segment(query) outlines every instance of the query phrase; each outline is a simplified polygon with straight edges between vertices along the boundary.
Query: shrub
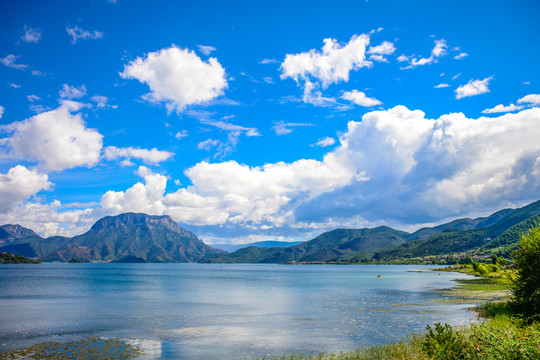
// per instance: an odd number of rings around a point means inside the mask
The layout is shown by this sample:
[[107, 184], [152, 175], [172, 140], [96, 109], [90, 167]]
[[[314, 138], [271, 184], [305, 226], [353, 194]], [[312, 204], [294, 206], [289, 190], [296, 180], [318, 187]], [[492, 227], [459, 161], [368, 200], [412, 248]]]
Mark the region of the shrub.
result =
[[442, 360], [463, 359], [465, 355], [466, 343], [462, 334], [456, 331], [448, 324], [441, 325], [440, 323], [436, 323], [434, 328], [428, 325], [426, 328], [428, 332], [425, 337], [422, 347], [423, 351], [432, 358], [438, 360]]
[[540, 320], [540, 225], [529, 230], [528, 235], [522, 235], [518, 248], [513, 255], [516, 268], [516, 273], [512, 288], [512, 303], [516, 312], [530, 321], [536, 320]]

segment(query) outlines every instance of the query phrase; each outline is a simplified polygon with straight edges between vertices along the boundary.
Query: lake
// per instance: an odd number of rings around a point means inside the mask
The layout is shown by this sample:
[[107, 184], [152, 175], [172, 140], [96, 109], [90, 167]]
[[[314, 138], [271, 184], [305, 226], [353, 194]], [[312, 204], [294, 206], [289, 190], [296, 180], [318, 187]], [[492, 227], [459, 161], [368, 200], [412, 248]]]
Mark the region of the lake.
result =
[[94, 336], [134, 339], [146, 349], [145, 359], [242, 359], [289, 353], [313, 353], [352, 350], [362, 346], [395, 342], [411, 333], [424, 331], [426, 325], [438, 322], [456, 325], [470, 322], [476, 314], [466, 310], [471, 304], [452, 304], [437, 302], [444, 296], [433, 290], [453, 287], [455, 279], [470, 277], [463, 274], [432, 271], [433, 266], [391, 265], [355, 265], [345, 266], [319, 265], [285, 266], [281, 265], [157, 264], [87, 264], [46, 263], [37, 265], [0, 265], [0, 352], [47, 341], [65, 341]]

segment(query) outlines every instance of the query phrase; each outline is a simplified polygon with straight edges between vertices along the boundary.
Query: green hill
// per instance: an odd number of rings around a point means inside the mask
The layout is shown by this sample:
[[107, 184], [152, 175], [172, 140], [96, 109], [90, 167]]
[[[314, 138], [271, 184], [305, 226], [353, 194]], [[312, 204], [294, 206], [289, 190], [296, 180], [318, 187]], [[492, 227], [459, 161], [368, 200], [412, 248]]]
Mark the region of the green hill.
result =
[[[474, 230], [456, 231], [449, 229], [434, 235], [426, 239], [420, 239], [411, 241], [394, 248], [379, 251], [372, 257], [376, 260], [388, 260], [451, 254], [464, 252], [476, 249], [485, 248], [490, 243], [492, 247], [499, 246], [497, 244], [510, 244], [518, 241], [519, 237], [517, 235], [519, 231], [528, 228], [529, 219], [540, 214], [540, 200], [518, 209], [512, 210], [505, 210], [494, 214], [486, 219], [486, 221], [479, 222], [476, 226], [485, 226]], [[505, 235], [503, 239], [497, 239], [514, 226], [517, 226], [514, 231]]]
[[230, 254], [211, 258], [207, 257], [202, 261], [213, 262], [280, 263], [297, 262], [320, 262], [370, 258], [375, 251], [403, 243], [409, 234], [405, 232], [383, 226], [378, 228], [368, 229], [338, 229], [324, 233], [313, 239], [302, 243], [298, 245], [285, 248], [259, 248], [253, 246], [241, 249]]

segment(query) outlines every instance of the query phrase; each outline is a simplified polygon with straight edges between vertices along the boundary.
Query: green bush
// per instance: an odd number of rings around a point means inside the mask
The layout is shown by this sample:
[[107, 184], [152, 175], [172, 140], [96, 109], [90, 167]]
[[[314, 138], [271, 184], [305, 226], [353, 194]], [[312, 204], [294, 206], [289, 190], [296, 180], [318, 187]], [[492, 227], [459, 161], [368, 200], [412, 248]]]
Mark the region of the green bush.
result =
[[438, 360], [443, 360], [464, 359], [466, 346], [464, 337], [460, 333], [456, 331], [448, 324], [441, 325], [440, 323], [436, 323], [434, 328], [428, 325], [426, 328], [428, 331], [423, 342], [422, 348], [425, 353], [432, 358]]
[[528, 234], [522, 236], [518, 249], [514, 252], [513, 256], [516, 268], [515, 278], [512, 287], [512, 303], [515, 311], [529, 321], [540, 320], [540, 226], [537, 225], [528, 232]]

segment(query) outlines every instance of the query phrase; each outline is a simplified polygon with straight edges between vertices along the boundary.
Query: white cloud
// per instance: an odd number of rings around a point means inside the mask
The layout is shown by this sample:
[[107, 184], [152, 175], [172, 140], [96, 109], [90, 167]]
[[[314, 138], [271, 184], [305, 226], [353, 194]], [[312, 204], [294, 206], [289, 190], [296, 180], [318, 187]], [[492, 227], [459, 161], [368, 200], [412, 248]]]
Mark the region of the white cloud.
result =
[[21, 85], [12, 83], [8, 83], [11, 87], [16, 89], [21, 88]]
[[335, 144], [335, 139], [334, 139], [330, 137], [326, 137], [322, 139], [321, 139], [316, 143], [311, 146], [323, 147], [326, 147], [331, 146]]
[[454, 59], [459, 60], [464, 58], [468, 56], [468, 54], [463, 52], [461, 52], [461, 53], [455, 56], [454, 55]]
[[396, 59], [400, 62], [404, 62], [409, 61], [409, 59], [410, 57], [403, 54], [401, 55]]
[[324, 105], [331, 104], [336, 101], [331, 98], [327, 98], [322, 95], [319, 89], [326, 89], [329, 85], [349, 80], [349, 75], [351, 71], [356, 71], [363, 67], [370, 67], [373, 63], [365, 60], [366, 48], [369, 44], [369, 35], [364, 34], [352, 36], [348, 43], [342, 46], [334, 39], [328, 38], [323, 40], [324, 44], [321, 52], [314, 49], [297, 54], [287, 54], [283, 62], [280, 67], [281, 72], [281, 79], [291, 78], [304, 88], [304, 102], [316, 105]]
[[83, 166], [90, 167], [95, 165], [99, 162], [102, 145], [102, 135], [95, 130], [87, 128], [85, 123], [80, 114], [72, 115], [67, 106], [60, 106], [59, 108], [39, 114], [23, 121], [14, 123], [0, 127], [5, 132], [12, 133], [10, 137], [4, 138], [2, 144], [8, 149], [8, 155], [15, 158], [26, 159], [37, 161], [40, 168], [49, 171], [56, 171]]
[[24, 31], [22, 36], [21, 37], [22, 40], [27, 43], [37, 43], [40, 41], [41, 37], [41, 33], [40, 29], [30, 27], [26, 25], [24, 25]]
[[208, 139], [204, 141], [203, 141], [198, 144], [197, 148], [201, 150], [205, 150], [210, 151], [212, 147], [215, 147], [219, 145], [221, 143], [217, 140], [212, 139]]
[[5, 109], [3, 106], [0, 106], [0, 119], [1, 119], [4, 113]]
[[342, 98], [350, 101], [357, 105], [359, 105], [365, 107], [371, 107], [382, 104], [382, 102], [374, 98], [370, 98], [366, 96], [364, 92], [361, 92], [355, 89], [349, 92], [344, 92], [342, 96]]
[[517, 101], [518, 103], [523, 104], [540, 105], [540, 94], [530, 94], [521, 98]]
[[175, 136], [176, 139], [181, 140], [183, 138], [188, 136], [188, 134], [187, 130], [183, 130], [181, 131], [176, 133]]
[[282, 121], [278, 121], [272, 128], [274, 130], [275, 134], [279, 136], [289, 134], [293, 132], [292, 128], [297, 127], [312, 126], [312, 124], [310, 123], [286, 123]]
[[367, 52], [367, 54], [375, 54], [386, 55], [390, 55], [394, 53], [396, 49], [393, 43], [388, 41], [384, 41], [384, 42], [377, 46], [370, 46]]
[[463, 74], [459, 73], [455, 75], [452, 77], [452, 80], [456, 80], [456, 79]]
[[138, 183], [133, 186], [124, 192], [109, 191], [101, 197], [100, 204], [103, 209], [114, 214], [125, 212], [140, 212], [159, 215], [163, 213], [164, 206], [161, 201], [164, 195], [167, 179], [165, 176], [153, 173], [151, 170], [141, 165], [137, 171], [137, 174], [145, 179], [146, 184]]
[[382, 55], [377, 54], [374, 54], [370, 55], [369, 59], [378, 62], [388, 62], [388, 60]]
[[486, 114], [499, 113], [503, 113], [512, 112], [523, 109], [525, 107], [523, 106], [517, 106], [513, 104], [506, 106], [502, 105], [504, 104], [500, 104], [496, 106], [495, 107], [483, 110], [482, 113]]
[[66, 30], [68, 34], [72, 37], [72, 43], [74, 44], [80, 39], [94, 39], [92, 40], [101, 39], [103, 36], [103, 32], [98, 31], [94, 30], [93, 32], [77, 27], [79, 26], [76, 26], [72, 27], [67, 27]]
[[122, 159], [129, 162], [132, 159], [139, 159], [146, 163], [151, 164], [157, 164], [164, 161], [168, 160], [176, 154], [166, 151], [160, 151], [155, 148], [149, 149], [151, 150], [131, 147], [121, 148], [113, 146], [109, 146], [104, 148], [104, 158], [109, 161]]
[[6, 66], [9, 67], [16, 69], [22, 70], [29, 67], [25, 64], [18, 64], [16, 61], [19, 56], [16, 56], [11, 54], [9, 55], [8, 55], [4, 58], [0, 58], [0, 62]]
[[52, 110], [50, 107], [39, 104], [31, 104], [29, 107], [30, 110], [37, 114]]
[[256, 136], [260, 136], [258, 129], [250, 127], [245, 127], [227, 122], [223, 121], [218, 121], [207, 119], [198, 119], [203, 124], [213, 126], [219, 129], [230, 132], [238, 134], [244, 133], [248, 137]]
[[216, 50], [216, 48], [211, 46], [202, 45], [198, 45], [199, 51], [203, 54], [207, 56], [211, 53]]
[[157, 103], [164, 102], [169, 110], [183, 111], [189, 105], [206, 103], [221, 95], [227, 87], [226, 75], [224, 69], [215, 57], [210, 58], [206, 61], [202, 61], [194, 52], [187, 49], [181, 49], [173, 45], [172, 47], [148, 53], [145, 58], [138, 58], [128, 64], [120, 75], [124, 78], [136, 79], [150, 87], [150, 93], [144, 96], [146, 100]]
[[[304, 234], [342, 226], [359, 227], [386, 224], [395, 226], [434, 222], [451, 217], [490, 212], [504, 207], [522, 205], [535, 200], [540, 192], [540, 128], [540, 107], [491, 118], [471, 119], [460, 113], [451, 113], [436, 119], [427, 119], [422, 111], [397, 106], [389, 110], [368, 112], [360, 121], [350, 121], [337, 146], [327, 153], [321, 161], [304, 159], [288, 163], [281, 162], [252, 167], [232, 161], [217, 163], [201, 162], [184, 172], [191, 185], [166, 194], [167, 177], [141, 166], [137, 172], [144, 180], [123, 191], [109, 191], [101, 197], [101, 215], [131, 211], [171, 215], [175, 220], [189, 224], [193, 231], [203, 236], [214, 227], [227, 230], [235, 238], [242, 230], [254, 234]], [[84, 215], [70, 214], [73, 219]], [[85, 218], [91, 217], [87, 210]]]
[[275, 59], [263, 59], [258, 62], [261, 64], [280, 64], [278, 63], [280, 62]]
[[9, 170], [7, 174], [0, 174], [0, 213], [5, 213], [15, 208], [19, 203], [42, 190], [47, 190], [53, 185], [48, 180], [48, 175], [37, 172], [35, 169], [30, 170], [23, 166], [17, 165]]
[[488, 87], [490, 81], [493, 77], [489, 77], [482, 80], [470, 80], [467, 84], [459, 86], [455, 91], [456, 95], [456, 99], [461, 99], [461, 98], [474, 96], [486, 93], [490, 91]]
[[[430, 57], [426, 58], [418, 57], [414, 56], [410, 57], [410, 65], [406, 68], [412, 68], [414, 67], [427, 65], [438, 61], [438, 58], [445, 55], [447, 52], [447, 48], [448, 48], [446, 40], [441, 39], [439, 40], [435, 40], [435, 45], [431, 52]], [[405, 60], [407, 59], [403, 58], [399, 61]]]
[[96, 220], [108, 214], [100, 208], [87, 209], [81, 210], [66, 210], [58, 200], [55, 200], [49, 204], [43, 204], [35, 202], [23, 202], [12, 211], [4, 214], [0, 214], [0, 223], [16, 223], [31, 229], [44, 236], [62, 235], [67, 236], [72, 236], [84, 233], [91, 227]]
[[33, 102], [41, 100], [41, 98], [39, 96], [35, 95], [31, 94], [33, 95], [29, 95], [28, 94], [27, 99], [29, 102]]
[[98, 95], [95, 95], [91, 97], [90, 100], [96, 103], [97, 108], [105, 108], [109, 99], [107, 97]]
[[450, 85], [445, 83], [441, 83], [433, 87], [436, 88], [445, 88], [450, 86]]
[[59, 94], [60, 98], [69, 100], [76, 99], [80, 98], [86, 95], [86, 86], [82, 85], [78, 87], [72, 86], [66, 85], [68, 84], [63, 84], [62, 90], [60, 90]]
[[390, 55], [394, 53], [396, 49], [393, 43], [388, 41], [384, 41], [384, 42], [377, 46], [370, 46], [367, 52], [367, 54], [371, 54], [369, 59], [375, 61], [380, 62], [388, 62], [388, 61], [385, 56], [386, 55]]

